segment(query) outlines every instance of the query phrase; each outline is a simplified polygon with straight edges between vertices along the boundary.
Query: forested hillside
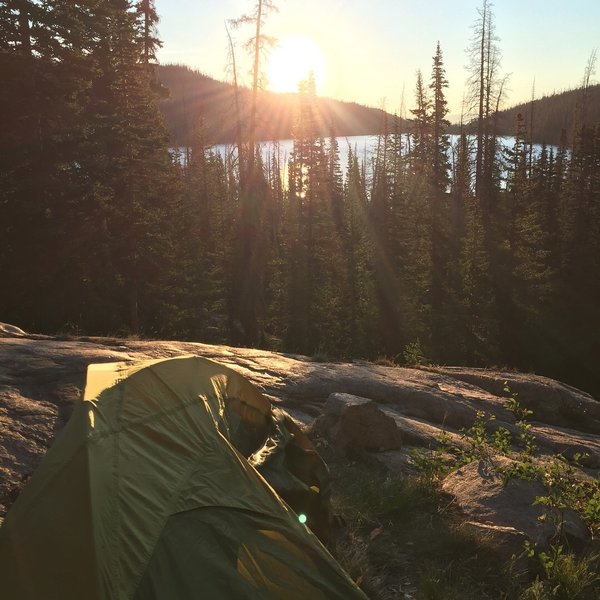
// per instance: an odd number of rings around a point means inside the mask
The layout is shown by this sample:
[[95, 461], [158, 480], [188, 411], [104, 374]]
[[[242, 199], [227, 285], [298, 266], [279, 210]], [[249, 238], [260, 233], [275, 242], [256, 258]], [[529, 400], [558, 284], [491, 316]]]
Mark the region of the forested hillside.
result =
[[[158, 65], [157, 78], [163, 85], [166, 97], [161, 100], [160, 108], [172, 137], [176, 143], [183, 145], [189, 144], [194, 126], [202, 119], [207, 139], [214, 143], [232, 143], [236, 136], [234, 87], [230, 84], [218, 81], [182, 65]], [[575, 89], [538, 98], [497, 112], [497, 135], [513, 136], [519, 113], [527, 124], [529, 141], [559, 146], [563, 130], [567, 140], [572, 140], [578, 111], [583, 110], [585, 122], [600, 122], [600, 83], [584, 89]], [[319, 132], [324, 138], [332, 134], [342, 136], [384, 133], [386, 128], [392, 129], [396, 120], [401, 131], [410, 132], [410, 121], [387, 114], [382, 110], [325, 98], [317, 98], [319, 113]], [[259, 92], [257, 133], [260, 140], [291, 139], [298, 100], [297, 94]], [[242, 122], [246, 129], [251, 103], [251, 89], [239, 88]], [[460, 133], [459, 124], [452, 124], [447, 131], [456, 134]]]
[[600, 320], [600, 125], [581, 111], [572, 136], [537, 155], [530, 152], [527, 117], [516, 119], [514, 147], [500, 153], [493, 107], [498, 105], [494, 53], [489, 51], [473, 69], [487, 79], [472, 82], [481, 106], [472, 137], [464, 133], [451, 149], [445, 95], [447, 84], [441, 48], [437, 47], [429, 77], [418, 74], [412, 111], [413, 122], [408, 143], [394, 124], [381, 136], [375, 156], [349, 156], [344, 176], [335, 139], [326, 139], [331, 114], [316, 97], [313, 80], [303, 82], [295, 107], [292, 131], [293, 151], [289, 164], [263, 163], [256, 142], [262, 137], [260, 104], [250, 96], [247, 120], [219, 117], [228, 132], [234, 131], [238, 152], [224, 157], [209, 150], [218, 133], [187, 111], [184, 93], [172, 92], [193, 135], [187, 141], [187, 160], [180, 164], [169, 155], [169, 140], [158, 107], [163, 91], [155, 76], [156, 16], [152, 1], [106, 0], [77, 3], [60, 0], [42, 3], [24, 1], [0, 5], [0, 65], [4, 80], [0, 92], [0, 259], [2, 320], [31, 330], [148, 336], [236, 343], [332, 357], [379, 357], [410, 362], [428, 360], [446, 364], [505, 365], [549, 375], [600, 393], [600, 347], [596, 328]]
[[499, 132], [503, 135], [513, 135], [517, 117], [520, 113], [527, 124], [530, 131], [530, 137], [533, 142], [550, 144], [558, 146], [561, 142], [561, 137], [563, 129], [567, 140], [573, 140], [574, 130], [579, 111], [583, 121], [593, 123], [600, 123], [600, 83], [583, 89], [577, 89], [542, 97], [531, 102], [521, 104], [499, 112]]
[[[193, 129], [201, 118], [204, 124], [206, 139], [212, 143], [234, 142], [236, 135], [236, 105], [234, 89], [232, 85], [215, 80], [187, 67], [179, 65], [158, 66], [157, 77], [171, 93], [160, 105], [169, 129], [178, 145], [190, 144]], [[332, 134], [342, 136], [383, 133], [387, 118], [390, 122], [394, 117], [385, 115], [384, 111], [355, 104], [320, 97], [317, 101], [319, 112], [318, 132], [326, 138]], [[297, 110], [298, 94], [287, 94], [259, 91], [256, 130], [258, 140], [291, 139]], [[246, 130], [250, 119], [251, 89], [239, 87], [239, 99], [242, 127]], [[402, 129], [407, 131], [407, 123], [403, 120]]]

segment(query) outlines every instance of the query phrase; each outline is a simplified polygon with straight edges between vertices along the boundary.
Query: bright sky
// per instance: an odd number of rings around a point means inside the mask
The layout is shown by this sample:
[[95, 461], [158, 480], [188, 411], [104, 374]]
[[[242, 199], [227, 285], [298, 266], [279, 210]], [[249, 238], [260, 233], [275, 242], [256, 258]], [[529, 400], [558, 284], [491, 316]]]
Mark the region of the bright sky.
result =
[[[271, 79], [269, 88], [279, 91], [311, 67], [316, 71], [318, 95], [379, 107], [383, 105], [390, 112], [400, 112], [404, 90], [406, 109], [413, 108], [416, 70], [420, 68], [428, 82], [436, 43], [440, 41], [449, 85], [447, 96], [452, 117], [459, 116], [466, 79], [467, 49], [481, 0], [275, 0], [280, 12], [269, 17], [264, 33], [278, 37], [282, 47], [279, 52], [273, 52], [273, 61], [290, 65], [288, 69], [265, 68]], [[579, 86], [590, 54], [596, 47], [600, 56], [600, 0], [496, 0], [493, 6], [496, 28], [502, 55], [502, 73], [510, 73], [508, 106], [530, 99], [534, 80], [536, 97]], [[159, 62], [185, 64], [217, 79], [229, 81], [232, 77], [227, 72], [228, 48], [224, 21], [252, 11], [256, 0], [154, 0], [160, 17], [159, 34], [164, 44], [159, 54]], [[250, 83], [249, 66], [240, 48], [236, 56], [246, 83]], [[252, 35], [249, 27], [232, 33], [240, 44]], [[309, 66], [290, 57], [298, 54], [298, 46], [310, 57]], [[600, 58], [595, 81], [600, 75]]]

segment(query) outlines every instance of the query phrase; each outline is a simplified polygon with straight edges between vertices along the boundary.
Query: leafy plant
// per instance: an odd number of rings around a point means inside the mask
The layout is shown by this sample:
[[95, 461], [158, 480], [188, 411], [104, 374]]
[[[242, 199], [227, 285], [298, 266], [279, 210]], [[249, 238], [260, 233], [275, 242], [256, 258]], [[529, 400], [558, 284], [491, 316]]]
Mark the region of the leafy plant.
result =
[[518, 393], [512, 391], [507, 381], [505, 381], [503, 386], [504, 392], [508, 394], [508, 398], [505, 403], [506, 408], [515, 415], [516, 422], [516, 426], [519, 432], [518, 441], [525, 456], [530, 457], [537, 451], [537, 445], [535, 437], [531, 431], [532, 427], [528, 420], [533, 414], [533, 411], [521, 405], [518, 400]]
[[408, 343], [405, 347], [403, 351], [403, 357], [406, 364], [410, 366], [415, 366], [422, 365], [427, 363], [421, 343], [418, 337], [415, 341]]
[[600, 565], [600, 555], [590, 554], [579, 557], [572, 553], [567, 553], [562, 545], [553, 545], [546, 551], [536, 551], [529, 542], [525, 542], [525, 552], [528, 557], [536, 560], [542, 571], [529, 586], [520, 594], [520, 600], [555, 600], [596, 599], [599, 591], [600, 577], [597, 570]]
[[441, 448], [431, 450], [419, 448], [411, 449], [410, 456], [412, 464], [419, 474], [426, 479], [433, 481], [444, 477], [456, 467], [456, 460]]

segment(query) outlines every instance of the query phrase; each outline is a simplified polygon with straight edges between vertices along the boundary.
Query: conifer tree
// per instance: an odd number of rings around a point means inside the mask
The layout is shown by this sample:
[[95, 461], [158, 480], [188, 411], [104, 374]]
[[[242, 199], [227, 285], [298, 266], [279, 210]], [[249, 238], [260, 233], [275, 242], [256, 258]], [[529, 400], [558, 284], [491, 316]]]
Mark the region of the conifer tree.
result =
[[458, 332], [456, 343], [462, 343], [466, 364], [483, 365], [491, 363], [498, 358], [498, 322], [496, 314], [495, 299], [490, 279], [489, 259], [486, 244], [482, 213], [476, 196], [468, 196], [466, 207], [465, 235], [462, 241], [460, 259], [461, 287], [459, 294], [460, 301], [459, 308], [462, 324]]
[[433, 349], [438, 353], [451, 338], [447, 322], [450, 317], [448, 313], [452, 308], [449, 301], [450, 293], [449, 275], [451, 270], [447, 241], [451, 236], [447, 229], [447, 218], [448, 208], [447, 195], [449, 184], [449, 159], [448, 155], [450, 143], [447, 131], [449, 124], [447, 118], [448, 110], [444, 91], [448, 86], [444, 69], [441, 49], [438, 41], [434, 57], [430, 86], [433, 95], [431, 114], [431, 166], [430, 181], [431, 233], [431, 292], [430, 290], [432, 320], [431, 325], [431, 341]]
[[247, 137], [248, 149], [241, 152], [239, 157], [247, 163], [240, 162], [240, 214], [238, 220], [238, 240], [233, 257], [231, 282], [236, 282], [230, 287], [228, 304], [230, 334], [233, 341], [249, 345], [258, 345], [263, 337], [262, 324], [265, 312], [263, 289], [266, 265], [269, 261], [266, 251], [265, 236], [265, 215], [270, 210], [264, 193], [267, 186], [262, 164], [256, 144], [258, 94], [261, 82], [262, 55], [274, 44], [274, 38], [266, 34], [264, 29], [268, 15], [278, 10], [273, 0], [257, 0], [252, 12], [232, 21], [235, 27], [250, 25], [254, 32], [244, 46], [252, 54], [252, 88], [249, 129]]
[[597, 387], [600, 383], [595, 365], [599, 357], [597, 345], [586, 332], [592, 323], [596, 323], [600, 317], [600, 301], [600, 180], [600, 127], [596, 125], [582, 125], [576, 135], [571, 157], [566, 170], [566, 179], [561, 190], [560, 207], [562, 230], [559, 301], [564, 319], [564, 339], [568, 340], [564, 349], [564, 364], [568, 366], [569, 377], [575, 376], [588, 385]]
[[326, 164], [327, 168], [326, 181], [326, 186], [327, 200], [330, 205], [333, 218], [338, 235], [343, 237], [344, 233], [344, 199], [343, 178], [340, 164], [339, 145], [335, 132], [332, 128], [326, 153]]
[[445, 266], [446, 270], [445, 277], [447, 284], [445, 302], [445, 325], [446, 329], [443, 350], [444, 359], [455, 364], [465, 360], [465, 320], [462, 291], [461, 253], [466, 235], [467, 216], [469, 204], [472, 203], [472, 170], [471, 151], [464, 125], [460, 124], [460, 133], [452, 148], [451, 188], [448, 200], [450, 207], [447, 213], [447, 221], [446, 226], [448, 227]]
[[194, 129], [188, 160], [184, 166], [185, 191], [178, 224], [177, 267], [175, 282], [176, 295], [173, 299], [177, 315], [171, 326], [180, 336], [213, 341], [224, 341], [226, 337], [226, 311], [225, 300], [227, 296], [229, 268], [235, 229], [235, 204], [228, 191], [225, 160], [211, 149], [202, 118]]
[[252, 91], [248, 140], [250, 150], [247, 168], [251, 169], [256, 157], [255, 146], [256, 142], [257, 110], [258, 94], [263, 78], [261, 70], [263, 57], [275, 43], [275, 38], [265, 33], [264, 29], [268, 16], [278, 10], [274, 0], [256, 0], [252, 13], [244, 15], [231, 21], [232, 25], [237, 28], [246, 25], [253, 27], [253, 34], [246, 42], [244, 47], [252, 55]]
[[502, 80], [499, 75], [501, 57], [496, 35], [491, 0], [482, 0], [474, 28], [474, 34], [468, 50], [470, 57], [469, 76], [470, 100], [477, 119], [475, 173], [475, 192], [482, 202], [484, 225], [488, 229], [489, 213], [493, 209], [494, 171], [496, 160], [496, 138], [493, 126], [493, 113], [502, 95]]
[[351, 356], [372, 356], [381, 351], [378, 307], [375, 285], [374, 247], [376, 243], [368, 233], [368, 206], [363, 179], [357, 156], [350, 147], [348, 155], [347, 173], [344, 188], [344, 209], [345, 241], [344, 252], [346, 267], [343, 290], [344, 315], [347, 326], [348, 348]]
[[293, 153], [289, 165], [289, 211], [288, 218], [292, 223], [292, 232], [289, 259], [289, 276], [287, 346], [294, 344], [308, 354], [316, 350], [316, 340], [313, 331], [315, 320], [313, 311], [315, 299], [316, 276], [315, 269], [315, 233], [317, 203], [321, 192], [320, 186], [325, 158], [323, 141], [317, 132], [317, 118], [315, 102], [315, 87], [314, 76], [300, 83], [299, 90], [297, 116], [295, 125]]
[[310, 74], [308, 80], [300, 84], [298, 115], [294, 135], [294, 147], [289, 167], [289, 213], [290, 225], [288, 316], [286, 343], [308, 353], [318, 352], [340, 352], [348, 344], [342, 317], [343, 303], [340, 293], [343, 275], [343, 263], [342, 259], [343, 235], [338, 229], [335, 222], [334, 196], [339, 193], [340, 180], [336, 175], [338, 161], [336, 146], [328, 150], [321, 135], [320, 116], [317, 109], [314, 76]]
[[[77, 275], [73, 259], [79, 238], [77, 234], [82, 182], [77, 162], [84, 130], [82, 115], [93, 65], [90, 55], [91, 41], [95, 36], [90, 2], [70, 3], [60, 0], [41, 3], [20, 0], [1, 4], [0, 61], [4, 78], [0, 93], [0, 169], [5, 201], [0, 208], [0, 217], [5, 253], [2, 269], [10, 294], [5, 297], [5, 317], [42, 331], [51, 330], [65, 323], [68, 314], [73, 313]], [[45, 303], [38, 302], [41, 291], [45, 289]]]
[[529, 153], [525, 120], [519, 112], [517, 119], [514, 146], [508, 153], [508, 164], [507, 189], [504, 195], [507, 205], [505, 237], [507, 241], [507, 248], [502, 261], [505, 267], [501, 315], [504, 333], [502, 341], [504, 355], [513, 356], [521, 364], [527, 364], [527, 353], [531, 345], [530, 337], [539, 326], [547, 309], [551, 290], [547, 232], [543, 226], [543, 208], [541, 190], [535, 190], [532, 174], [529, 169]]
[[156, 61], [156, 50], [162, 45], [156, 34], [156, 25], [159, 19], [154, 4], [154, 0], [139, 0], [136, 5], [136, 11], [139, 16], [138, 25], [142, 41], [142, 51], [143, 63], [147, 66]]
[[[85, 224], [95, 242], [87, 277], [97, 281], [102, 292], [89, 300], [111, 306], [117, 319], [110, 325], [138, 332], [143, 326], [144, 317], [159, 309], [155, 306], [157, 297], [152, 288], [169, 268], [165, 263], [172, 255], [170, 228], [176, 196], [175, 174], [168, 150], [168, 138], [156, 103], [157, 97], [152, 85], [153, 77], [144, 61], [144, 47], [153, 52], [147, 38], [139, 34], [139, 15], [128, 0], [114, 0], [102, 4], [95, 16], [100, 30], [91, 54], [97, 68], [91, 83], [91, 99], [86, 111], [88, 133], [81, 158], [81, 169], [89, 181], [88, 214]], [[125, 302], [114, 301], [122, 297]]]
[[432, 132], [432, 172], [434, 188], [443, 193], [447, 191], [449, 184], [449, 171], [450, 167], [448, 154], [450, 146], [448, 131], [450, 124], [447, 118], [448, 108], [444, 90], [448, 87], [443, 61], [441, 48], [438, 42], [433, 60], [433, 66], [430, 87], [433, 96], [432, 101], [431, 126]]
[[431, 107], [431, 102], [427, 94], [421, 71], [418, 69], [415, 94], [416, 107], [410, 110], [414, 117], [412, 136], [411, 163], [413, 172], [421, 174], [429, 174], [432, 163], [432, 133], [431, 126], [432, 122]]

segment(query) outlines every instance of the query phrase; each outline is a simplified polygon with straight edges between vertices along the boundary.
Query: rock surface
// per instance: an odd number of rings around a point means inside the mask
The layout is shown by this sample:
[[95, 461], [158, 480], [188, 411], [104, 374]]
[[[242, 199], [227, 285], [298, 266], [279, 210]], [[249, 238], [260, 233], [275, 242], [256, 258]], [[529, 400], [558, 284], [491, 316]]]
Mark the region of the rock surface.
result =
[[[480, 530], [486, 529], [500, 539], [517, 535], [523, 536], [541, 547], [545, 547], [553, 540], [559, 526], [572, 541], [583, 543], [588, 539], [587, 527], [573, 510], [565, 509], [559, 511], [534, 503], [537, 497], [545, 496], [545, 490], [539, 482], [513, 478], [505, 482], [495, 469], [490, 468], [490, 464], [485, 461], [474, 461], [460, 468], [446, 478], [443, 483], [443, 490], [455, 497], [465, 515], [467, 522]], [[507, 467], [511, 460], [497, 456], [495, 468]]]
[[[276, 404], [305, 426], [311, 426], [319, 418], [325, 435], [341, 445], [342, 451], [353, 445], [380, 453], [388, 465], [406, 465], [399, 446], [434, 446], [441, 432], [461, 443], [461, 429], [472, 425], [479, 410], [494, 416], [493, 426], [516, 432], [514, 415], [505, 408], [504, 380], [508, 382], [522, 404], [534, 410], [532, 431], [542, 454], [587, 452], [586, 465], [594, 476], [600, 468], [600, 403], [585, 393], [543, 377], [465, 368], [417, 369], [383, 366], [360, 361], [349, 363], [320, 363], [305, 357], [258, 350], [182, 342], [97, 338], [55, 338], [33, 335], [3, 324], [0, 333], [0, 517], [5, 513], [22, 485], [22, 480], [31, 474], [58, 432], [65, 424], [84, 387], [87, 366], [92, 363], [142, 360], [194, 354], [218, 361], [238, 371], [256, 385]], [[470, 509], [465, 499], [466, 518], [484, 527], [491, 522], [489, 516]], [[499, 519], [497, 528], [517, 527]], [[463, 498], [456, 486], [456, 498]]]
[[334, 449], [343, 454], [363, 450], [378, 452], [399, 449], [402, 445], [402, 438], [400, 430], [392, 417], [384, 413], [374, 401], [349, 394], [341, 393], [335, 393], [330, 395], [323, 407], [323, 414], [317, 418], [312, 428], [313, 432], [323, 436], [334, 444]]
[[533, 411], [535, 418], [541, 422], [562, 427], [570, 427], [595, 434], [600, 436], [600, 402], [589, 403], [590, 396], [571, 386], [538, 375], [509, 372], [497, 372], [484, 369], [471, 369], [463, 367], [445, 367], [430, 369], [434, 372], [447, 375], [459, 381], [465, 382], [496, 396], [503, 396], [504, 381], [508, 383], [512, 393], [516, 394], [522, 404]]

